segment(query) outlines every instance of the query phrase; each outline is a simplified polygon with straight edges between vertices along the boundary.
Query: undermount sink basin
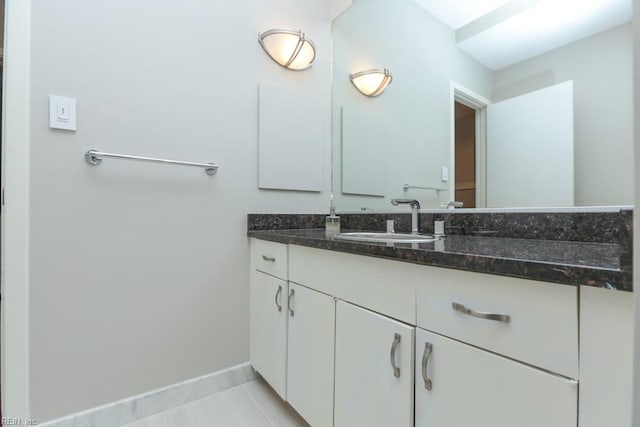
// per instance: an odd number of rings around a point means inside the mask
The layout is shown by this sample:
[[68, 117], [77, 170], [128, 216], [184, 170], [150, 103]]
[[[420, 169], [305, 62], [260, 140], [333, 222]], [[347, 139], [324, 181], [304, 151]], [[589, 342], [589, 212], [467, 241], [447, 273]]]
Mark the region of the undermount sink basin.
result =
[[421, 235], [397, 233], [373, 232], [351, 232], [347, 233], [340, 233], [335, 235], [335, 239], [340, 240], [344, 240], [360, 242], [371, 242], [394, 243], [424, 243], [436, 241], [439, 238], [429, 235]]

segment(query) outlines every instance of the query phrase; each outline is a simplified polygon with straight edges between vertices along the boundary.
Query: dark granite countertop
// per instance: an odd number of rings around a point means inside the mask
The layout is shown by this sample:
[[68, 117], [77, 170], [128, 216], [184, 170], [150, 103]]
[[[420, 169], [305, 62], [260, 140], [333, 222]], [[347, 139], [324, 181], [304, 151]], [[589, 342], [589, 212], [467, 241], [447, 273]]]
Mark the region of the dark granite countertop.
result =
[[[383, 258], [426, 265], [573, 285], [581, 285], [626, 291], [632, 291], [632, 273], [620, 263], [626, 252], [618, 243], [587, 242], [464, 235], [450, 235], [437, 242], [415, 244], [401, 243], [365, 243], [336, 240], [321, 229], [298, 229], [260, 230], [250, 229], [247, 236], [272, 241]], [[357, 230], [341, 230], [345, 232]]]

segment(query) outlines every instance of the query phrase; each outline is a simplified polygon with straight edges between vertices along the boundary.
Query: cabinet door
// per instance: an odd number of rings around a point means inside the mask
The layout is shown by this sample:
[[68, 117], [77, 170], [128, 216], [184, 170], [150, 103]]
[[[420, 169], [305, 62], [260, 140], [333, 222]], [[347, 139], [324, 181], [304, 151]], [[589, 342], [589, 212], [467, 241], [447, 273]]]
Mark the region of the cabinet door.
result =
[[413, 426], [413, 380], [414, 328], [386, 317], [338, 300], [336, 307], [335, 427], [368, 426], [383, 426], [406, 427]]
[[314, 426], [331, 426], [333, 421], [334, 351], [335, 323], [335, 303], [332, 297], [290, 282], [289, 299], [287, 389], [287, 400], [308, 423]]
[[282, 398], [286, 398], [287, 302], [288, 287], [287, 282], [261, 272], [253, 270], [250, 277], [250, 361], [253, 366]]
[[[633, 326], [634, 294], [630, 292], [621, 292], [587, 286], [582, 286], [580, 290], [580, 379], [579, 412], [580, 427], [621, 426], [633, 425], [632, 417], [633, 395], [633, 377], [631, 373], [638, 361], [633, 356]], [[612, 361], [612, 349], [615, 349], [615, 362]]]
[[[575, 381], [554, 375], [418, 328], [416, 335], [416, 373], [415, 390], [417, 427], [459, 427], [463, 426], [486, 427], [573, 427], [577, 425], [577, 397], [578, 387]], [[425, 385], [430, 379], [430, 389]]]

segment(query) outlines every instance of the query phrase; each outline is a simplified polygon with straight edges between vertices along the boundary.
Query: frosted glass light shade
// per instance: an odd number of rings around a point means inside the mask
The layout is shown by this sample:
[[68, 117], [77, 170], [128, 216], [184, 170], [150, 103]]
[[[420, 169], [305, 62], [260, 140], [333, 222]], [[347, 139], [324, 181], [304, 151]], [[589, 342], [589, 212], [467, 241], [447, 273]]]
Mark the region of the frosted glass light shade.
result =
[[392, 81], [392, 76], [389, 70], [385, 68], [386, 69], [374, 69], [358, 72], [350, 75], [351, 81], [356, 88], [363, 94], [366, 96], [373, 97], [380, 95]]
[[259, 34], [259, 43], [272, 60], [285, 68], [297, 71], [305, 70], [311, 66], [316, 56], [316, 51], [315, 44], [308, 38], [302, 30], [297, 31], [284, 29], [272, 29]]

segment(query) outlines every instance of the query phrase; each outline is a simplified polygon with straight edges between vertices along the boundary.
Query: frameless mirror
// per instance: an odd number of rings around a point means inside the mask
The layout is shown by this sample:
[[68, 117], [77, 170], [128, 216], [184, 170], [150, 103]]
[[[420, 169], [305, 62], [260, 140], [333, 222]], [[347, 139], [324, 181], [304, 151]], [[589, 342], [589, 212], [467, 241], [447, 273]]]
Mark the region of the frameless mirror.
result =
[[[417, 198], [424, 208], [438, 208], [453, 200], [464, 201], [464, 207], [534, 207], [628, 205], [633, 204], [633, 132], [631, 4], [629, 0], [512, 2], [494, 0], [490, 8], [463, 16], [454, 9], [478, 2], [421, 0], [356, 0], [333, 20], [332, 164], [334, 204], [341, 210], [391, 209], [390, 198]], [[389, 68], [394, 79], [378, 97], [365, 97], [354, 88], [349, 77], [351, 73], [374, 68]], [[579, 8], [581, 4], [592, 4], [592, 10]]]

